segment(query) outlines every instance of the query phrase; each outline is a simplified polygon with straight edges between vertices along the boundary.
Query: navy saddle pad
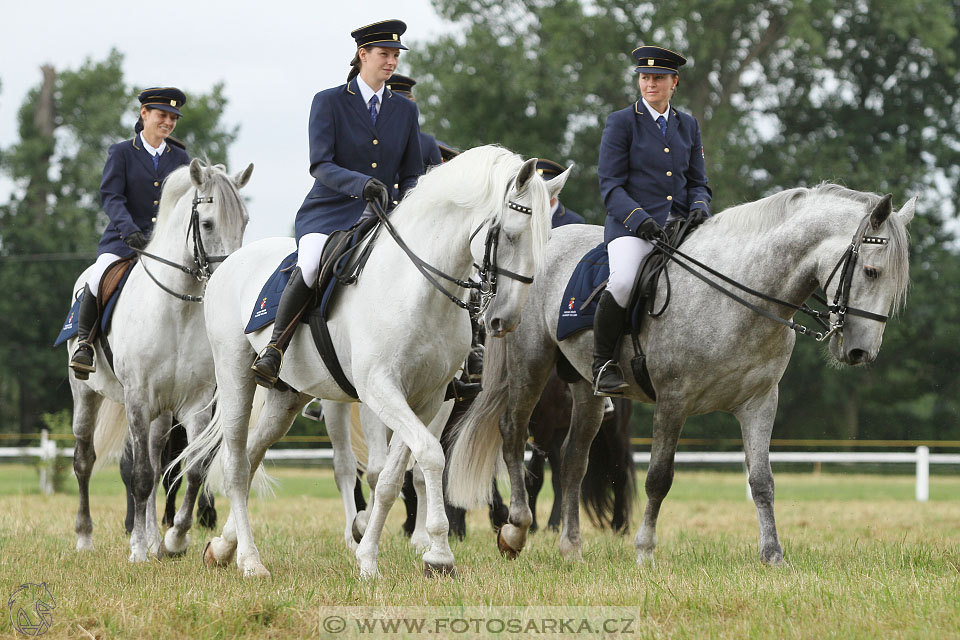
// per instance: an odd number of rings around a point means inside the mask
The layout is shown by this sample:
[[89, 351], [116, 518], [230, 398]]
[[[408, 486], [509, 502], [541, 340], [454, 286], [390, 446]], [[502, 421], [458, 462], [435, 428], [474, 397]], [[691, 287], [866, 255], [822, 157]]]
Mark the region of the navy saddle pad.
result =
[[609, 262], [605, 242], [587, 252], [577, 265], [565, 289], [560, 308], [557, 334], [557, 338], [561, 341], [585, 329], [592, 329], [594, 317], [600, 296], [596, 289], [609, 278]]
[[[78, 323], [79, 311], [83, 289], [81, 289], [77, 295], [58, 336], [53, 346], [56, 347], [77, 335], [79, 327]], [[113, 312], [120, 294], [134, 266], [131, 266], [122, 277], [115, 291], [105, 305], [104, 311], [100, 319], [101, 323], [101, 331], [105, 336], [108, 331]]]
[[297, 262], [298, 253], [294, 251], [283, 259], [277, 268], [268, 279], [261, 290], [249, 321], [245, 329], [245, 333], [252, 333], [274, 322], [282, 293]]

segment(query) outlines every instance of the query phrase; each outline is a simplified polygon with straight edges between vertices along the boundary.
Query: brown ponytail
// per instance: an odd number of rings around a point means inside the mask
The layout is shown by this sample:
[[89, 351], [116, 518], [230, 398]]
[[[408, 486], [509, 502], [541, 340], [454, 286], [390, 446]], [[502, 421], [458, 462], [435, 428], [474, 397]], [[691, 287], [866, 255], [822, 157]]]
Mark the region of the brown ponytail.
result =
[[[358, 75], [360, 71], [361, 65], [361, 60], [359, 54], [359, 47], [354, 57], [350, 63], [351, 69], [347, 77], [347, 84]], [[366, 46], [368, 47], [360, 47], [370, 52], [373, 47]]]

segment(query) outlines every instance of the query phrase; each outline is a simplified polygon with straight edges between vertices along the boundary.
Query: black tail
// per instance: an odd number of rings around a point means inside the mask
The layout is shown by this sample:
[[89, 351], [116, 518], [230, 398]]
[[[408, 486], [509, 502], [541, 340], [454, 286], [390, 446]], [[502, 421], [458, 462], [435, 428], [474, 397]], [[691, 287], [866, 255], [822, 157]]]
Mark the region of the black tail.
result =
[[581, 488], [581, 501], [591, 521], [600, 528], [609, 527], [617, 532], [624, 533], [628, 530], [635, 497], [635, 472], [630, 441], [629, 425], [632, 412], [632, 401], [622, 398], [613, 398], [615, 413], [603, 421], [599, 431], [590, 448], [588, 464]]

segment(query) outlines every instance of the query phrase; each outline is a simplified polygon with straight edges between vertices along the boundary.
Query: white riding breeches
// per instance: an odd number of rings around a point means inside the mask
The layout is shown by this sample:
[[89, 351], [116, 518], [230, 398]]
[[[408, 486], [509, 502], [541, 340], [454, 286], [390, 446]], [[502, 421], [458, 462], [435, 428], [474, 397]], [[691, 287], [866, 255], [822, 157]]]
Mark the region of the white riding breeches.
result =
[[320, 264], [323, 248], [329, 236], [322, 233], [309, 233], [302, 236], [298, 244], [298, 251], [297, 266], [301, 271], [301, 275], [305, 284], [312, 287], [316, 283], [319, 273]]
[[120, 256], [109, 253], [105, 253], [98, 256], [88, 276], [86, 283], [94, 297], [98, 295], [99, 284], [107, 268], [114, 262], [121, 259]]
[[[610, 241], [607, 246], [610, 269], [609, 279], [607, 285], [607, 289], [613, 296], [619, 306], [626, 307], [635, 282], [640, 264], [653, 249], [653, 244], [636, 236], [623, 236]], [[668, 217], [667, 222], [681, 217], [672, 212]]]

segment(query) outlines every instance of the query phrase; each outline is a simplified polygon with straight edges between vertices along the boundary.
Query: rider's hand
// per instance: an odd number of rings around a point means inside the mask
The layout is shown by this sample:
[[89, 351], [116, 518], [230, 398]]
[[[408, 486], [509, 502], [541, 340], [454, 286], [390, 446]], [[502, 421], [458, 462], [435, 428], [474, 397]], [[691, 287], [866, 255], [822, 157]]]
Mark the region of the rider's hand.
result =
[[698, 226], [710, 218], [710, 216], [705, 210], [701, 209], [695, 209], [690, 211], [687, 218], [689, 222], [692, 227]]
[[147, 244], [147, 237], [140, 231], [136, 231], [123, 239], [126, 244], [131, 248], [137, 250], [143, 250]]
[[364, 186], [362, 194], [364, 199], [369, 203], [377, 202], [385, 213], [389, 200], [389, 190], [385, 184], [375, 178], [370, 178]]
[[646, 240], [650, 240], [656, 237], [662, 233], [663, 229], [652, 217], [648, 217], [637, 226], [637, 233], [639, 237]]

